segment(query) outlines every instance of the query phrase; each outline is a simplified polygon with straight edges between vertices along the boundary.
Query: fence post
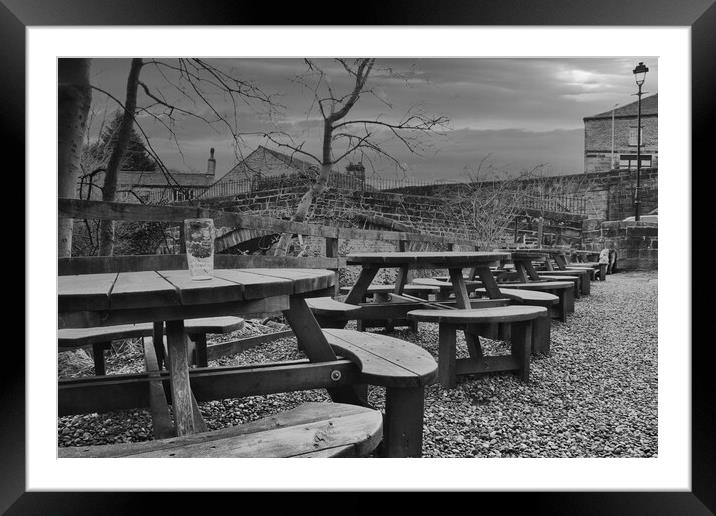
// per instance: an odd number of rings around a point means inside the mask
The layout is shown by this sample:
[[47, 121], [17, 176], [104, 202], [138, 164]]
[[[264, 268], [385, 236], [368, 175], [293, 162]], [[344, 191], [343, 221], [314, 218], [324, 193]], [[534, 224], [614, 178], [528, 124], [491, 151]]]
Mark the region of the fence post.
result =
[[[338, 258], [338, 251], [339, 243], [338, 238], [326, 237], [325, 240], [326, 249], [325, 251], [326, 257], [331, 258]], [[334, 297], [338, 296], [340, 292], [340, 287], [338, 279], [338, 268], [332, 269], [336, 274], [336, 282], [334, 292]]]

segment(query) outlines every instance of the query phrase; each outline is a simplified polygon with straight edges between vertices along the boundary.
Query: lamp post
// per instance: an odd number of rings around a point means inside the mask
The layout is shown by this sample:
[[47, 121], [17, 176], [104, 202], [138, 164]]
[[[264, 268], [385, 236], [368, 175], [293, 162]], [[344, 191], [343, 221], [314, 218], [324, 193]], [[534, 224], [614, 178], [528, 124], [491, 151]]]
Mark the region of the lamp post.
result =
[[637, 134], [637, 181], [635, 191], [634, 203], [635, 207], [635, 221], [640, 221], [640, 202], [639, 198], [640, 180], [641, 156], [641, 108], [642, 86], [644, 82], [646, 73], [650, 70], [644, 65], [644, 63], [640, 61], [633, 71], [638, 89]]

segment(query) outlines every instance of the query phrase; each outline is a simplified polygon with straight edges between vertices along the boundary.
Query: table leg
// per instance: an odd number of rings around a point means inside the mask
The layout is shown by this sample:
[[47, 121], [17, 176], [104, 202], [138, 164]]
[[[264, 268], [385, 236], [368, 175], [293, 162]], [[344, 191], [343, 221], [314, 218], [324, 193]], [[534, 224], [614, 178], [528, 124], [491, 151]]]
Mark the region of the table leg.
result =
[[566, 270], [567, 265], [566, 260], [564, 255], [555, 255], [555, 260], [560, 271], [561, 270]]
[[547, 256], [545, 260], [545, 267], [547, 271], [553, 271], [554, 269], [554, 268], [551, 261], [551, 257]]
[[379, 269], [378, 267], [363, 267], [359, 276], [355, 284], [344, 301], [349, 304], [359, 304], [364, 298], [367, 292], [367, 290], [372, 281], [376, 276]]
[[170, 381], [175, 428], [178, 436], [195, 433], [195, 424], [193, 415], [192, 398], [189, 377], [189, 365], [187, 341], [183, 320], [166, 321], [167, 345], [167, 363], [170, 375]]
[[422, 449], [424, 402], [424, 387], [405, 388], [387, 387], [386, 391], [385, 412], [384, 421], [383, 454], [388, 458], [407, 457], [422, 457]]
[[[311, 362], [323, 362], [337, 360], [336, 354], [328, 343], [323, 332], [310, 309], [306, 303], [305, 299], [295, 296], [289, 296], [289, 309], [282, 311], [297, 338], [300, 348], [306, 355]], [[328, 389], [329, 394], [334, 402], [340, 402], [366, 406], [368, 401], [364, 398], [366, 389], [358, 385], [338, 388]]]
[[164, 335], [164, 325], [163, 321], [153, 322], [153, 330], [152, 339], [156, 357], [158, 370], [161, 370], [163, 365], [166, 365], [166, 360], [165, 356], [163, 343]]
[[405, 285], [408, 281], [409, 267], [407, 266], [403, 266], [398, 270], [394, 292], [394, 293], [398, 294], [402, 294]]
[[502, 296], [497, 283], [488, 265], [484, 267], [478, 267], [477, 272], [488, 295], [489, 299], [500, 299]]
[[471, 306], [468, 293], [462, 273], [462, 268], [450, 268], [449, 273], [450, 277], [456, 299], [456, 306], [460, 309], [470, 308]]
[[531, 280], [536, 281], [540, 280], [539, 276], [536, 270], [535, 270], [531, 260], [527, 260], [523, 262], [523, 263], [528, 275]]

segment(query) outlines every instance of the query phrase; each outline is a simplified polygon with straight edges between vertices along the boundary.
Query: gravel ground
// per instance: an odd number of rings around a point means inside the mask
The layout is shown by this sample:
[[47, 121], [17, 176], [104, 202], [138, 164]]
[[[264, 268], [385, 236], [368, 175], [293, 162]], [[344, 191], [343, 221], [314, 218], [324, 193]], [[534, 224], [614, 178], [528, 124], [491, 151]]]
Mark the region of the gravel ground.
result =
[[[579, 298], [567, 323], [553, 321], [551, 357], [532, 357], [530, 384], [524, 384], [508, 373], [459, 378], [457, 387], [450, 390], [434, 384], [426, 389], [423, 457], [655, 457], [657, 452], [657, 276], [655, 272], [624, 272], [609, 276], [606, 282], [593, 282], [591, 296]], [[59, 446], [72, 446], [151, 440], [151, 419], [145, 409], [63, 417], [58, 419]], [[329, 401], [325, 391], [303, 391], [200, 403], [200, 409], [210, 430], [243, 423], [294, 407], [305, 401]], [[231, 365], [303, 358], [291, 337], [223, 358], [209, 365]], [[128, 343], [115, 350], [107, 360], [108, 375], [142, 370], [143, 360], [136, 344]], [[437, 325], [421, 323], [418, 334], [399, 328], [392, 335], [421, 345], [437, 358]], [[245, 329], [228, 336], [220, 336], [221, 340], [274, 331], [280, 325], [253, 321]], [[482, 339], [487, 354], [509, 351], [505, 343]], [[369, 399], [375, 407], [384, 408], [384, 389], [371, 387]], [[73, 376], [91, 374], [86, 368], [64, 369]], [[464, 341], [458, 340], [458, 357], [467, 356]]]

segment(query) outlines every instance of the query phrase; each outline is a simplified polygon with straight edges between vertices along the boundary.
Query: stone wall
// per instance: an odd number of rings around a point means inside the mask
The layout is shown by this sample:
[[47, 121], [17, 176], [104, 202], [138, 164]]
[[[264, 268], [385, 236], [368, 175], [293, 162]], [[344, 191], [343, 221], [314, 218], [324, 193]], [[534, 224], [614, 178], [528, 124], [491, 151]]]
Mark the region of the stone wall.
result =
[[590, 221], [585, 224], [582, 238], [583, 248], [598, 251], [604, 248], [608, 248], [613, 245], [617, 252], [617, 270], [651, 270], [658, 269], [658, 228], [656, 224], [641, 221], [637, 222], [611, 221]]

